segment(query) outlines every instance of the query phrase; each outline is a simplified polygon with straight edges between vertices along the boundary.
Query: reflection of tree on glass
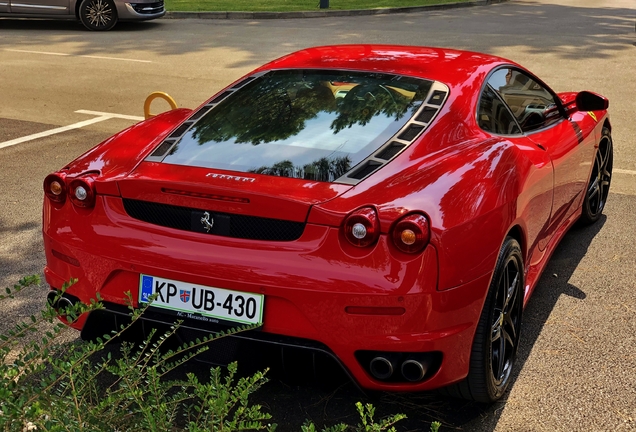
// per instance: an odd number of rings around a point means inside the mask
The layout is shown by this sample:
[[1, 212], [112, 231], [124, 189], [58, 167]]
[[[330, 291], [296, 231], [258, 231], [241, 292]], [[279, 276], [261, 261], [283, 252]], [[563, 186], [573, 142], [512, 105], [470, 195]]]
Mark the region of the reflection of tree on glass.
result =
[[303, 129], [305, 120], [314, 117], [320, 109], [313, 104], [307, 102], [316, 102], [309, 98], [296, 98], [293, 103], [286, 89], [276, 87], [274, 83], [265, 82], [250, 92], [238, 93], [232, 98], [224, 102], [225, 108], [220, 110], [213, 116], [208, 116], [198, 123], [192, 136], [202, 145], [212, 141], [226, 141], [233, 140], [237, 143], [250, 143], [254, 145], [280, 140], [296, 134]]
[[374, 152], [395, 135], [424, 102], [432, 85], [432, 81], [389, 74], [333, 70], [276, 70], [259, 76], [230, 94], [200, 118], [180, 139], [163, 161], [168, 163], [212, 167], [216, 168], [329, 181], [340, 177]]
[[331, 182], [342, 176], [351, 169], [351, 160], [347, 157], [332, 158], [334, 159], [322, 158], [317, 160], [303, 166], [295, 166], [291, 161], [287, 160], [277, 163], [272, 166], [264, 166], [248, 171], [253, 173], [307, 179], [305, 180], [327, 181]]
[[331, 125], [332, 130], [337, 133], [346, 127], [349, 128], [354, 124], [358, 124], [364, 126], [369, 123], [373, 117], [382, 114], [388, 117], [394, 117], [397, 121], [407, 112], [409, 99], [389, 87], [382, 85], [366, 84], [362, 84], [354, 87], [347, 93], [338, 109], [338, 116]]
[[[374, 117], [382, 114], [397, 121], [404, 115], [412, 104], [418, 87], [399, 92], [390, 86], [381, 84], [382, 80], [352, 75], [346, 83], [352, 87], [338, 105], [332, 91], [327, 87], [323, 75], [299, 76], [295, 75], [281, 76], [276, 75], [264, 77], [251, 83], [223, 103], [223, 109], [215, 109], [202, 121], [197, 124], [193, 136], [201, 145], [210, 141], [226, 141], [232, 139], [237, 143], [261, 144], [288, 138], [298, 134], [306, 125], [306, 121], [316, 118], [320, 113], [338, 113], [337, 118], [331, 123], [331, 128], [335, 134], [356, 124], [364, 127]], [[395, 86], [401, 83], [386, 82]], [[404, 96], [410, 93], [410, 97]]]

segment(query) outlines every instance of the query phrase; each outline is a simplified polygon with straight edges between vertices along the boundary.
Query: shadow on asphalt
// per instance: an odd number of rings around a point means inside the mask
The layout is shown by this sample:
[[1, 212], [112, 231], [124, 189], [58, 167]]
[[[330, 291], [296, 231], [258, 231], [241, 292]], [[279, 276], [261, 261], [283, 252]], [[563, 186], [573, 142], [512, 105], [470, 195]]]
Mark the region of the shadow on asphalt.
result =
[[[31, 315], [39, 312], [45, 303], [45, 296], [49, 289], [42, 274], [45, 260], [42, 236], [42, 202], [43, 198], [42, 181], [50, 171], [49, 164], [35, 163], [31, 154], [36, 154], [43, 160], [50, 161], [59, 169], [65, 163], [107, 137], [104, 133], [82, 130], [74, 130], [65, 133], [2, 149], [0, 160], [0, 241], [0, 289], [3, 293], [5, 287], [13, 287], [20, 278], [38, 273], [42, 279], [41, 287], [29, 287], [13, 299], [7, 299], [0, 302], [0, 332], [7, 330]], [[0, 136], [9, 139], [50, 129], [51, 125], [22, 121], [0, 119]]]
[[[26, 30], [41, 33], [55, 32], [56, 33], [68, 31], [82, 35], [93, 34], [97, 32], [88, 31], [79, 21], [67, 19], [54, 20], [56, 19], [32, 19], [4, 17], [0, 19], [0, 29], [4, 31], [18, 30], [22, 31]], [[145, 21], [141, 22], [119, 22], [111, 32], [117, 33], [142, 31], [159, 28], [161, 24], [156, 21]]]
[[[30, 221], [15, 225], [8, 224], [4, 218], [0, 217], [0, 289], [3, 295], [6, 287], [13, 288], [21, 278], [30, 275], [42, 273], [41, 263], [44, 259], [41, 235], [41, 222]], [[12, 298], [5, 299], [0, 302], [0, 314], [2, 318], [0, 322], [0, 333], [2, 334], [35, 313], [39, 311], [39, 307], [44, 306], [46, 292], [48, 292], [48, 287], [42, 278], [41, 286], [32, 286], [17, 294]]]
[[[303, 27], [304, 38], [291, 40], [281, 52], [281, 46], [264, 46], [252, 40], [253, 35], [245, 30], [245, 25], [235, 25], [229, 20], [191, 20], [190, 31], [180, 37], [166, 40], [153, 31], [144, 37], [144, 30], [160, 29], [171, 24], [163, 19], [144, 22], [120, 23], [110, 32], [91, 32], [84, 30], [79, 22], [67, 21], [0, 19], [0, 29], [7, 32], [29, 31], [30, 37], [17, 45], [13, 39], [9, 44], [0, 40], [0, 47], [15, 49], [37, 45], [45, 51], [47, 46], [64, 42], [73, 42], [75, 51], [68, 53], [87, 55], [105, 52], [104, 42], [110, 55], [137, 51], [141, 45], [146, 51], [162, 55], [179, 55], [222, 48], [246, 54], [231, 67], [238, 68], [254, 67], [294, 49], [333, 43], [377, 43], [418, 44], [417, 33], [424, 25], [429, 32], [439, 33], [439, 39], [447, 42], [452, 28], [461, 29], [455, 36], [466, 35], [464, 42], [454, 43], [454, 48], [477, 50], [492, 53], [503, 47], [518, 46], [520, 50], [535, 54], [555, 53], [564, 59], [609, 58], [619, 51], [632, 48], [633, 41], [626, 41], [625, 35], [633, 33], [636, 10], [626, 8], [578, 7], [515, 1], [489, 6], [405, 14], [330, 18], [243, 21], [251, 28], [265, 28], [274, 32], [297, 31], [298, 27]], [[533, 22], [531, 33], [521, 33], [510, 17], [520, 18]], [[204, 39], [193, 37], [200, 25], [213, 27], [215, 32], [209, 37]], [[136, 43], [132, 43], [126, 35], [138, 32]], [[385, 36], [401, 30], [405, 35]], [[412, 36], [403, 30], [413, 29]], [[50, 38], [50, 32], [60, 37]], [[420, 44], [437, 42], [424, 40]]]

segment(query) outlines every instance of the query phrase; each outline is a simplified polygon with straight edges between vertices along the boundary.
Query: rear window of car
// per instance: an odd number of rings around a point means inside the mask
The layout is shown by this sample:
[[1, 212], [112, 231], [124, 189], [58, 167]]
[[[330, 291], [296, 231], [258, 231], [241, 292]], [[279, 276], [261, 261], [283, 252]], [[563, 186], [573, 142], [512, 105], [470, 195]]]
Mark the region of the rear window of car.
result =
[[311, 70], [278, 70], [256, 77], [229, 95], [197, 120], [180, 138], [163, 161], [167, 163], [323, 181], [334, 181], [349, 171], [394, 136], [415, 113], [426, 98], [432, 85], [431, 81], [396, 75], [363, 72]]

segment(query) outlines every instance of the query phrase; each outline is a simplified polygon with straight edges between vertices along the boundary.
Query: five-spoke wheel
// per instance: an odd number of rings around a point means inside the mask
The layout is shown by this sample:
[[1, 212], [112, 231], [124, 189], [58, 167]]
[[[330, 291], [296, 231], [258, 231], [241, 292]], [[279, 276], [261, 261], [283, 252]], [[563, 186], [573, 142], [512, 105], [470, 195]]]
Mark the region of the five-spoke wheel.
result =
[[612, 140], [609, 129], [603, 127], [602, 136], [596, 154], [594, 161], [591, 176], [587, 188], [582, 210], [582, 214], [580, 220], [585, 225], [596, 222], [600, 217], [604, 208], [608, 196], [612, 173], [613, 157], [613, 147]]
[[490, 362], [491, 377], [492, 381], [497, 388], [507, 385], [516, 353], [518, 343], [521, 320], [521, 311], [522, 303], [520, 299], [522, 292], [521, 282], [523, 269], [520, 267], [521, 263], [517, 256], [511, 254], [507, 258], [502, 271], [496, 284], [492, 318], [491, 333]]
[[519, 343], [523, 305], [524, 285], [524, 270], [522, 253], [518, 241], [511, 237], [507, 237], [500, 251], [495, 269], [473, 342], [468, 376], [465, 380], [446, 389], [447, 393], [454, 396], [486, 403], [494, 402], [502, 396], [510, 383]]

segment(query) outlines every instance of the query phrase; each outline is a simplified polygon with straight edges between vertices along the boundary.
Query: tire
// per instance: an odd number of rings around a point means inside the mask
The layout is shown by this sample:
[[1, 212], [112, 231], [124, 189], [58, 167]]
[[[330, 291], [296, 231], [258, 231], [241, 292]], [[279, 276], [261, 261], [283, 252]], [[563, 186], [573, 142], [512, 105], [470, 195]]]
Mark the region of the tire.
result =
[[591, 176], [586, 188], [585, 197], [582, 206], [582, 213], [579, 221], [581, 225], [590, 225], [598, 221], [601, 216], [607, 200], [611, 181], [613, 161], [613, 144], [610, 132], [608, 128], [603, 128], [599, 146], [596, 152], [593, 166]]
[[79, 18], [83, 25], [88, 29], [92, 31], [106, 31], [112, 29], [118, 21], [117, 11], [114, 2], [111, 0], [83, 0], [79, 8]]
[[513, 237], [507, 237], [500, 251], [494, 273], [476, 331], [473, 342], [470, 360], [469, 373], [465, 380], [443, 390], [444, 394], [484, 403], [491, 403], [501, 398], [510, 384], [513, 368], [517, 353], [521, 328], [524, 288], [524, 271], [522, 253], [518, 242]]

